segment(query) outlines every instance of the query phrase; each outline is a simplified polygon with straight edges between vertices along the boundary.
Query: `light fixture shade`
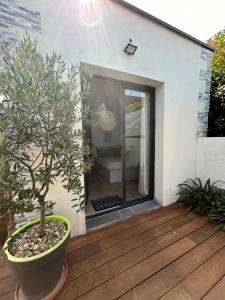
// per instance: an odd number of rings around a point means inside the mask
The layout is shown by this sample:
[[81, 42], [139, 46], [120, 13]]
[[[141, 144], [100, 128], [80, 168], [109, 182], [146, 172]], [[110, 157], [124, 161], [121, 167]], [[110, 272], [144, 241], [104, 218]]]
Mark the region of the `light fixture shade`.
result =
[[125, 52], [130, 55], [133, 55], [136, 51], [138, 47], [134, 45], [133, 44], [131, 39], [129, 39], [129, 43], [127, 45], [124, 49], [124, 53]]

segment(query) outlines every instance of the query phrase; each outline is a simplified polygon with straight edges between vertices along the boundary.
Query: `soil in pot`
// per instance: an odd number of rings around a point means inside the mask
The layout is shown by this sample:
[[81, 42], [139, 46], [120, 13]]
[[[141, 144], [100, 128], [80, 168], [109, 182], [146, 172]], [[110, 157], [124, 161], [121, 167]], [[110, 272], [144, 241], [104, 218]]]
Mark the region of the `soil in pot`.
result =
[[57, 220], [58, 221], [46, 221], [45, 226], [46, 233], [43, 237], [39, 237], [40, 228], [40, 224], [36, 224], [29, 227], [24, 231], [16, 235], [11, 241], [9, 245], [9, 251], [13, 256], [18, 257], [31, 257], [42, 253], [48, 250], [54, 246], [63, 238], [65, 234], [67, 229], [66, 225], [62, 222]]

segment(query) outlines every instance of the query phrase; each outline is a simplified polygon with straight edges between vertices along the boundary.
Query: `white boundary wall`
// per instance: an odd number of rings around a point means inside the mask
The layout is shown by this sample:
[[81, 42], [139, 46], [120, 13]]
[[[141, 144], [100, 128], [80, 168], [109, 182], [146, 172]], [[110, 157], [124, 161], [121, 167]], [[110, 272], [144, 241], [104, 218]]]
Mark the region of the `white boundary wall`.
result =
[[[198, 139], [197, 158], [197, 177], [203, 180], [207, 180], [209, 178], [213, 180], [221, 180], [225, 181], [225, 137], [204, 137]], [[225, 183], [220, 182], [219, 184], [221, 187], [225, 187]]]

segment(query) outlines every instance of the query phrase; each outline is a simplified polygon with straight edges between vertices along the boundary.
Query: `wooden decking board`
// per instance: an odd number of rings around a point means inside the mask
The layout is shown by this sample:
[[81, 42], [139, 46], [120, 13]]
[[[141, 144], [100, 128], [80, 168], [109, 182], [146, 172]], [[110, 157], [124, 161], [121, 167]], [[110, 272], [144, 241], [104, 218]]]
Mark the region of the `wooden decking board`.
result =
[[13, 291], [11, 292], [10, 292], [6, 294], [0, 296], [0, 300], [14, 300], [15, 299], [14, 296], [14, 291]]
[[170, 291], [164, 295], [161, 299], [166, 300], [175, 300], [197, 299], [201, 299], [225, 274], [225, 248], [223, 248], [212, 257], [204, 263]]
[[220, 300], [223, 296], [225, 299], [225, 276], [220, 280], [215, 285], [202, 299], [203, 300]]
[[167, 221], [168, 224], [174, 227], [177, 227], [182, 225], [198, 217], [196, 216], [198, 215], [185, 214], [185, 213], [179, 216], [174, 218]]
[[[142, 228], [135, 238], [133, 237], [129, 238], [125, 241], [119, 243], [107, 249], [103, 250], [105, 255], [110, 256], [110, 253], [112, 253], [112, 258], [116, 258], [115, 254], [122, 255], [120, 254], [126, 253], [128, 244], [130, 244], [133, 246], [130, 249], [137, 247], [139, 245], [144, 243], [144, 241], [148, 241], [155, 237], [164, 233], [174, 228], [186, 223], [195, 217], [195, 218], [198, 216], [187, 215], [183, 214], [178, 217], [174, 217], [174, 215], [168, 214], [167, 219], [166, 217], [167, 222], [159, 225], [155, 227], [148, 229], [147, 226]], [[98, 242], [85, 246], [74, 251], [70, 252], [66, 255], [69, 264], [80, 261], [80, 260], [85, 259], [102, 251], [100, 247]], [[166, 221], [163, 218], [161, 221], [162, 222]], [[171, 221], [171, 226], [170, 224]]]
[[193, 231], [204, 225], [207, 221], [204, 219], [198, 219], [193, 221], [179, 227], [175, 230], [169, 232], [147, 243], [140, 247], [133, 250], [126, 254], [121, 256], [113, 261], [109, 262], [110, 267], [114, 274], [116, 275], [138, 263], [145, 258], [156, 253], [157, 252], [167, 247], [173, 243], [189, 234]]
[[0, 263], [0, 280], [4, 278], [8, 277], [13, 274], [12, 272], [8, 267], [5, 262], [6, 261], [4, 261]]
[[[160, 225], [151, 229], [152, 230], [145, 231], [134, 238], [127, 239], [116, 246], [107, 249], [82, 261], [81, 261], [74, 265], [70, 266], [70, 270], [68, 278], [68, 281], [78, 277], [102, 265], [102, 264], [110, 262], [110, 260], [115, 259], [120, 256], [126, 260], [126, 254], [128, 251], [128, 260], [131, 261], [133, 260], [129, 258], [134, 254], [131, 250], [137, 247], [142, 245], [147, 242], [152, 240], [158, 236], [162, 236], [164, 230], [166, 232], [171, 231], [170, 236], [172, 235], [173, 241], [176, 239], [174, 235], [174, 228], [167, 224], [164, 223]], [[138, 257], [139, 261], [143, 259], [143, 254], [144, 256], [146, 251], [143, 251], [143, 247], [139, 249], [135, 250], [134, 249], [135, 257], [137, 257], [136, 253], [142, 252]], [[175, 217], [173, 213], [168, 214], [166, 219], [160, 218], [161, 222], [170, 219], [171, 216]], [[192, 223], [189, 218], [184, 220], [191, 222], [190, 224], [191, 228], [195, 223]], [[195, 219], [197, 223], [202, 222], [198, 219]], [[115, 261], [116, 265], [117, 263], [116, 259]], [[144, 226], [142, 229], [145, 230]], [[146, 222], [145, 224], [149, 226]], [[111, 264], [109, 265], [113, 268]], [[118, 267], [122, 267], [122, 265]]]
[[80, 248], [75, 251], [70, 252], [66, 253], [66, 259], [68, 264], [70, 264], [75, 263], [101, 252], [101, 247], [100, 249], [99, 243], [95, 242], [97, 243], [90, 244], [81, 248]]
[[[218, 251], [225, 246], [225, 234], [221, 232], [216, 233], [215, 227], [210, 224], [208, 224], [197, 230], [201, 237], [198, 241], [199, 245], [183, 256], [174, 262], [139, 285], [135, 288], [131, 290], [126, 294], [121, 297], [121, 299], [126, 300], [141, 299], [139, 300], [149, 299], [153, 300], [158, 299], [171, 289], [186, 277], [208, 259], [212, 256]], [[201, 231], [206, 232], [203, 237]], [[188, 237], [191, 238], [191, 235]]]
[[113, 277], [113, 275], [111, 271], [107, 264], [104, 265], [90, 272], [79, 278], [75, 281], [73, 281], [66, 283], [65, 287], [58, 297], [57, 296], [57, 300], [73, 299], [76, 298], [92, 289], [92, 288], [97, 286]]
[[14, 275], [10, 276], [0, 280], [0, 296], [8, 293], [12, 291], [15, 287], [17, 283], [17, 281]]
[[[67, 248], [66, 255], [69, 267], [69, 276], [61, 293], [57, 296], [55, 300], [89, 299], [106, 300], [115, 299], [132, 300], [177, 299], [181, 300], [188, 299], [221, 300], [225, 299], [225, 233], [217, 231], [214, 225], [204, 218], [191, 214], [186, 214], [185, 209], [175, 204], [166, 208], [162, 208], [92, 232], [71, 240]], [[13, 300], [16, 281], [6, 265], [0, 266], [0, 300]]]
[[[149, 272], [148, 272], [144, 270], [145, 266], [149, 264], [150, 265], [154, 264], [154, 261], [157, 256], [155, 257], [154, 255], [149, 258], [153, 257], [152, 258], [152, 262], [148, 263], [148, 259], [145, 258], [148, 257], [148, 253], [142, 247], [138, 247], [135, 252], [130, 252], [126, 257], [126, 267], [127, 271], [121, 274], [122, 278], [120, 278], [120, 275], [116, 277], [113, 278], [111, 283], [111, 280], [104, 285], [100, 287], [97, 293], [97, 295], [93, 295], [93, 290], [91, 292], [91, 297], [93, 296], [93, 299], [104, 299], [105, 295], [102, 295], [98, 294], [100, 289], [100, 291], [101, 291], [106, 289], [106, 286], [110, 285], [112, 282], [112, 285], [117, 287], [117, 285], [120, 281], [124, 283], [125, 277], [124, 279], [124, 275], [126, 272], [128, 278], [127, 279], [128, 282], [132, 281], [136, 268], [140, 269], [145, 275], [143, 276], [149, 276]], [[201, 222], [196, 222], [196, 226], [198, 226], [198, 227], [194, 227], [190, 224], [189, 223], [190, 231], [190, 232], [194, 230], [194, 228], [196, 229], [200, 226], [206, 222], [206, 220], [202, 218]], [[169, 259], [168, 255], [163, 252], [161, 258], [161, 262], [163, 261], [163, 257], [165, 256]], [[117, 273], [121, 273], [124, 269], [120, 269], [120, 262], [118, 265], [118, 269]], [[115, 276], [115, 271], [110, 264], [114, 262], [113, 260], [109, 265]], [[135, 266], [131, 267], [134, 263], [135, 262], [136, 263], [141, 260], [143, 261], [141, 262]], [[196, 243], [191, 241], [190, 237], [189, 240], [190, 241], [195, 245], [196, 245]], [[176, 247], [175, 243], [170, 246]], [[132, 276], [130, 280], [129, 275], [132, 274]], [[117, 296], [112, 294], [115, 299]], [[106, 292], [111, 293], [109, 290]], [[188, 234], [187, 230], [185, 234]], [[86, 299], [86, 296], [84, 296], [84, 299]], [[168, 248], [165, 249], [169, 249], [169, 246]], [[161, 252], [164, 251], [163, 249]], [[129, 254], [132, 253], [132, 255]]]
[[141, 233], [157, 226], [168, 221], [176, 217], [178, 217], [182, 214], [182, 210], [178, 209], [174, 210], [174, 211], [164, 215], [159, 218], [155, 218], [152, 220], [139, 224], [136, 225], [132, 230], [128, 229], [99, 241], [100, 246], [102, 250], [106, 249], [125, 240]]
[[193, 248], [196, 244], [192, 241], [186, 237], [155, 254], [132, 267], [98, 287], [92, 290], [88, 293], [80, 297], [79, 299], [90, 299], [94, 300], [101, 299], [105, 299], [109, 300], [118, 298], [119, 297], [158, 271], [163, 268], [176, 259], [185, 253]]
[[134, 227], [138, 224], [146, 222], [155, 218], [158, 218], [167, 213], [176, 209], [178, 209], [182, 210], [181, 206], [177, 206], [177, 205], [172, 204], [168, 206], [161, 208], [139, 215], [133, 217], [128, 219], [106, 227], [102, 229], [98, 229], [94, 231], [90, 232], [85, 235], [71, 239], [69, 246], [67, 248], [67, 252], [70, 252], [90, 244], [96, 242], [98, 242], [103, 239], [111, 235], [113, 235], [124, 230], [130, 229]]
[[167, 221], [167, 223], [175, 228], [182, 225], [186, 223], [192, 219], [196, 218], [197, 216], [195, 215], [190, 218], [190, 217], [186, 215], [183, 215], [179, 216]]
[[[133, 249], [146, 242], [171, 230], [188, 222], [192, 219], [197, 218], [197, 216], [191, 214], [185, 215], [183, 214], [178, 217], [174, 217], [170, 216], [169, 217], [167, 222], [147, 230], [138, 234], [135, 238], [130, 238], [103, 251], [104, 255], [106, 256], [108, 260], [113, 259]], [[94, 243], [78, 249], [75, 251], [67, 253], [66, 257], [69, 264], [71, 264], [85, 259], [102, 251], [100, 247], [98, 242]]]
[[115, 259], [120, 256], [125, 254], [149, 241], [150, 241], [174, 229], [175, 228], [166, 223], [163, 223], [163, 224], [148, 230], [142, 233], [141, 233], [133, 238], [133, 237], [107, 249], [102, 251], [107, 259], [107, 261], [109, 261]]
[[107, 263], [107, 259], [103, 254], [102, 252], [98, 254], [97, 254], [86, 259], [76, 264], [70, 265], [67, 281], [71, 281], [71, 280], [79, 277], [101, 266], [106, 263]]

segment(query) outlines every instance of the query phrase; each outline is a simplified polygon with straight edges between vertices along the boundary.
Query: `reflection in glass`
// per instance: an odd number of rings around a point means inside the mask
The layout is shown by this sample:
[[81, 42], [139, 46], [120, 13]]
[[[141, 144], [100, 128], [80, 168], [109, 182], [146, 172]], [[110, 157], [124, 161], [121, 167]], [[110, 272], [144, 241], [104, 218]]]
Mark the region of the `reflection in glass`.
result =
[[125, 89], [125, 130], [126, 152], [126, 198], [131, 199], [135, 197], [149, 194], [149, 140], [150, 136], [149, 129], [149, 107], [150, 103], [149, 98], [149, 94], [144, 92], [129, 89]]
[[[93, 165], [91, 173], [87, 177], [88, 193], [87, 206], [88, 214], [89, 214], [115, 207], [122, 204], [122, 178], [121, 137], [121, 113], [120, 90], [120, 84], [115, 82], [93, 78], [89, 95], [88, 101], [93, 111], [97, 111], [102, 104], [105, 109], [100, 111], [98, 123], [90, 128], [89, 129], [89, 138], [92, 151], [92, 157]], [[96, 206], [97, 201], [100, 206]]]

